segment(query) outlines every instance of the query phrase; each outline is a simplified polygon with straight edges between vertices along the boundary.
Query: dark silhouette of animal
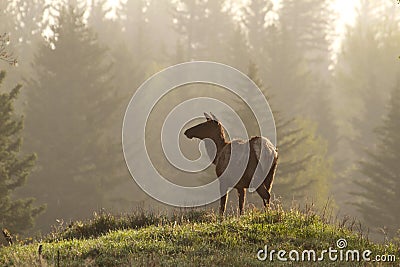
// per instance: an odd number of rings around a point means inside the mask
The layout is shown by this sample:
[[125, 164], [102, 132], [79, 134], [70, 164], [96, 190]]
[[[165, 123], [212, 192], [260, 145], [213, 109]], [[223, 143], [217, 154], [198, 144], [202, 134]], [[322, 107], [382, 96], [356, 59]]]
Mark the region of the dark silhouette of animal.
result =
[[[260, 136], [254, 136], [247, 140], [240, 140], [238, 139], [230, 141], [226, 139], [225, 131], [219, 120], [211, 113], [211, 116], [204, 112], [206, 121], [188, 129], [184, 133], [189, 139], [196, 138], [203, 140], [207, 138], [212, 140], [216, 147], [216, 153], [208, 155], [215, 155], [213, 162], [216, 166], [216, 173], [219, 179], [226, 169], [230, 160], [236, 161], [232, 165], [239, 164], [240, 159], [243, 159], [243, 155], [237, 155], [231, 158], [231, 150], [238, 154], [245, 150], [239, 149], [245, 146], [249, 147], [246, 165], [244, 172], [239, 181], [233, 187], [237, 189], [239, 198], [239, 210], [242, 215], [245, 202], [246, 190], [255, 176], [258, 163], [264, 168], [266, 176], [262, 176], [263, 182], [256, 190], [262, 199], [265, 207], [270, 203], [270, 192], [277, 167], [278, 152], [274, 146], [267, 138]], [[223, 215], [226, 209], [227, 197], [227, 191], [221, 192], [220, 209], [220, 214]], [[235, 150], [235, 146], [239, 148]]]

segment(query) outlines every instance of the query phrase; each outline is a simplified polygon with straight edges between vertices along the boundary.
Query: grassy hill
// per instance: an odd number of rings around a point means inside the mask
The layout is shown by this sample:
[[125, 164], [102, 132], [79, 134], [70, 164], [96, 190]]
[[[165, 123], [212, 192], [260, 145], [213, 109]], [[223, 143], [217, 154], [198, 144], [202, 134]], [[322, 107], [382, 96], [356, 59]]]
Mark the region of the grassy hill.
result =
[[[169, 216], [151, 213], [141, 212], [117, 217], [106, 213], [94, 214], [93, 218], [85, 222], [77, 222], [66, 225], [61, 221], [51, 234], [35, 241], [20, 241], [11, 246], [0, 248], [0, 266], [121, 266], [266, 266], [279, 265], [302, 266], [354, 266], [377, 265], [374, 261], [376, 255], [394, 255], [397, 261], [379, 265], [396, 266], [400, 264], [399, 243], [396, 241], [384, 244], [376, 244], [369, 241], [361, 231], [350, 231], [357, 228], [355, 224], [338, 223], [329, 225], [323, 216], [319, 216], [310, 211], [304, 212], [297, 210], [284, 211], [279, 206], [266, 211], [251, 210], [242, 216], [229, 216], [222, 220], [212, 212], [206, 211], [177, 212]], [[300, 261], [302, 257], [302, 250], [315, 250], [317, 261], [321, 256], [322, 250], [327, 249], [337, 249], [337, 261], [331, 261], [325, 252], [323, 261], [314, 262], [306, 261], [295, 262], [290, 260], [289, 253], [292, 249], [298, 251]], [[347, 251], [356, 249], [360, 251], [371, 250], [370, 262], [347, 262], [339, 260], [341, 252], [345, 258]], [[262, 262], [257, 257], [257, 252], [267, 246], [269, 252], [273, 250], [285, 250], [288, 262], [279, 261], [275, 252], [272, 263], [269, 258]], [[348, 245], [344, 248], [339, 250], [337, 241], [344, 238]], [[258, 255], [262, 258], [266, 255], [262, 250]], [[297, 253], [292, 252], [291, 256], [295, 258]], [[308, 259], [307, 252], [304, 257]]]

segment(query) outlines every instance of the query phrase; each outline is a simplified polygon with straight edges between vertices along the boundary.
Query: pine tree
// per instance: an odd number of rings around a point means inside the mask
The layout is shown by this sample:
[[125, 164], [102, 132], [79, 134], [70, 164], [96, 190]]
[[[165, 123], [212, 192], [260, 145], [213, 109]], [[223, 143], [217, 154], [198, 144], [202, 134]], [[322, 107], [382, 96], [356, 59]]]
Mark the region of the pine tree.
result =
[[217, 0], [213, 1], [199, 0], [192, 0], [188, 1], [176, 1], [172, 15], [174, 22], [174, 29], [181, 39], [187, 58], [185, 60], [193, 60], [191, 59], [225, 62], [224, 57], [228, 48], [226, 41], [232, 38], [235, 29], [235, 25], [229, 12], [229, 8], [226, 8], [227, 0]]
[[[335, 82], [342, 104], [340, 108], [336, 112], [341, 119], [340, 130], [339, 134], [348, 141], [345, 146], [351, 148], [346, 155], [352, 160], [361, 158], [364, 153], [363, 148], [373, 136], [373, 131], [378, 125], [376, 124], [384, 113], [384, 106], [389, 95], [390, 89], [395, 85], [395, 78], [397, 74], [392, 71], [396, 69], [397, 61], [397, 49], [392, 49], [397, 41], [399, 34], [398, 28], [385, 27], [395, 23], [396, 18], [381, 20], [381, 16], [377, 11], [383, 6], [369, 0], [363, 0], [357, 12], [356, 21], [354, 27], [348, 29], [342, 46], [342, 50], [338, 57], [338, 62], [335, 69]], [[383, 12], [387, 14], [391, 13]]]
[[247, 40], [243, 30], [239, 25], [237, 25], [231, 35], [227, 40], [227, 44], [228, 46], [227, 51], [224, 55], [222, 62], [239, 70], [245, 73], [247, 69], [248, 62], [250, 59], [250, 52]]
[[[129, 83], [131, 92], [149, 77], [154, 74], [154, 70], [159, 70], [171, 64], [168, 60], [170, 59], [168, 48], [175, 46], [174, 32], [171, 30], [172, 20], [168, 13], [169, 8], [172, 4], [167, 0], [139, 0], [135, 1], [126, 1], [126, 3], [121, 3], [121, 7], [117, 14], [122, 27], [114, 29], [114, 32], [122, 30], [122, 42], [112, 50], [117, 50], [117, 56], [128, 53], [129, 55], [122, 61], [125, 66], [130, 59], [130, 65], [128, 68], [135, 70], [129, 74], [130, 76]], [[124, 51], [118, 51], [121, 47]]]
[[[13, 233], [21, 233], [29, 229], [33, 226], [35, 218], [44, 210], [44, 206], [34, 207], [34, 199], [30, 198], [20, 199], [16, 199], [12, 198], [12, 193], [19, 187], [23, 186], [35, 163], [36, 159], [36, 154], [29, 154], [21, 155], [20, 151], [22, 143], [21, 132], [23, 128], [23, 117], [15, 114], [13, 105], [19, 93], [21, 86], [19, 85], [12, 89], [10, 93], [0, 93], [0, 229], [6, 228]], [[0, 74], [0, 85], [6, 75], [3, 70]]]
[[[1, 1], [0, 8], [0, 34], [6, 33], [10, 40], [13, 46], [12, 50], [17, 56], [16, 58], [18, 62], [18, 71], [7, 71], [7, 77], [6, 86], [10, 87], [29, 73], [30, 69], [30, 65], [33, 55], [34, 48], [38, 40], [42, 38], [41, 33], [44, 27], [42, 22], [44, 9], [45, 9], [45, 0], [34, 0], [30, 1], [16, 0], [14, 1]], [[24, 97], [24, 90], [19, 98]]]
[[[379, 44], [376, 38], [376, 19], [373, 15], [376, 10], [376, 6], [371, 5], [368, 1], [363, 1], [363, 3], [358, 11], [356, 23], [353, 29], [349, 27], [342, 46], [342, 50], [338, 58], [338, 62], [336, 68], [336, 85], [340, 93], [348, 97], [341, 97], [343, 104], [351, 108], [342, 108], [338, 111], [338, 115], [342, 118], [341, 129], [341, 134], [346, 135], [347, 139], [351, 141], [349, 145], [353, 153], [349, 154], [356, 158], [363, 154], [362, 149], [357, 141], [361, 137], [359, 130], [362, 130], [362, 135], [371, 137], [372, 129], [378, 125], [373, 125], [382, 114], [383, 109], [383, 105], [377, 103], [382, 103], [380, 91], [376, 90], [378, 80], [376, 78], [376, 68], [379, 68]], [[367, 117], [363, 115], [370, 110], [373, 117], [367, 122], [370, 126], [368, 130], [359, 123]], [[367, 106], [366, 99], [370, 94], [375, 103], [371, 106]]]
[[[335, 113], [338, 119], [338, 133], [340, 140], [337, 144], [338, 148], [337, 157], [337, 169], [341, 171], [340, 175], [343, 182], [336, 184], [335, 194], [338, 200], [347, 199], [349, 194], [353, 196], [353, 192], [357, 190], [355, 180], [362, 182], [364, 179], [357, 170], [357, 162], [365, 157], [365, 149], [373, 149], [374, 129], [379, 126], [381, 119], [385, 112], [385, 104], [388, 100], [391, 90], [395, 85], [398, 74], [398, 50], [399, 40], [398, 19], [392, 10], [394, 6], [382, 10], [382, 4], [369, 0], [363, 0], [357, 11], [354, 26], [348, 27], [334, 71], [335, 99], [339, 99]], [[339, 204], [349, 212], [357, 212], [352, 210], [354, 206], [343, 203]]]
[[273, 2], [269, 0], [252, 0], [248, 5], [243, 6], [243, 16], [241, 20], [248, 33], [248, 39], [251, 47], [250, 48], [251, 53], [257, 57], [252, 59], [257, 65], [261, 65], [262, 62], [268, 58], [268, 54], [266, 50], [267, 44], [271, 43], [269, 34], [266, 30], [267, 24], [275, 22], [273, 21], [267, 21], [267, 16], [273, 9]]
[[400, 83], [392, 90], [391, 96], [386, 115], [382, 121], [381, 126], [376, 129], [376, 146], [372, 149], [367, 150], [367, 158], [359, 163], [359, 170], [364, 179], [355, 182], [363, 190], [357, 194], [363, 199], [362, 201], [356, 204], [367, 224], [374, 229], [386, 227], [389, 235], [393, 236], [400, 227], [400, 207], [397, 202], [400, 198], [400, 138], [399, 134], [400, 128]]
[[300, 115], [318, 122], [317, 132], [332, 143], [336, 141], [335, 130], [330, 101], [331, 74], [328, 67], [331, 63], [330, 44], [328, 39], [330, 18], [328, 9], [329, 1], [313, 0], [287, 0], [281, 2], [281, 7], [277, 10], [273, 8], [272, 1], [266, 0], [253, 0], [246, 8], [245, 23], [253, 53], [256, 55], [255, 61], [259, 66], [263, 66], [260, 75], [268, 84], [275, 96], [275, 101], [285, 113], [294, 116]]
[[72, 6], [60, 6], [57, 25], [53, 27], [54, 35], [48, 42], [42, 44], [37, 53], [33, 64], [35, 68], [34, 76], [28, 81], [29, 87], [27, 113], [27, 137], [30, 147], [38, 152], [40, 169], [29, 186], [41, 201], [48, 203], [48, 210], [41, 221], [45, 225], [51, 225], [56, 218], [77, 218], [86, 216], [96, 209], [107, 206], [107, 192], [119, 183], [118, 177], [123, 172], [126, 176], [126, 169], [120, 149], [120, 122], [114, 112], [120, 110], [121, 99], [113, 84], [113, 67], [108, 56], [106, 48], [99, 43], [95, 34], [83, 21], [84, 11]]

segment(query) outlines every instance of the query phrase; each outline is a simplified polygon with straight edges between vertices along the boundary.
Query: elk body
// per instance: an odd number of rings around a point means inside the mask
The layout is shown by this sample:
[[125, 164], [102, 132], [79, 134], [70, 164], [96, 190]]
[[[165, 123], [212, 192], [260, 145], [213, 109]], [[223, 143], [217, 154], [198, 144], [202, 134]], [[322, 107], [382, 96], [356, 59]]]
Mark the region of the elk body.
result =
[[[209, 115], [205, 112], [206, 121], [187, 130], [183, 133], [190, 139], [197, 138], [202, 140], [207, 138], [212, 140], [216, 147], [216, 153], [212, 163], [216, 165], [216, 173], [218, 178], [223, 174], [227, 167], [231, 158], [231, 151], [238, 153], [243, 150], [231, 149], [235, 146], [238, 147], [245, 146], [249, 147], [247, 164], [243, 174], [234, 187], [238, 191], [239, 203], [239, 210], [242, 215], [244, 206], [246, 194], [246, 190], [249, 186], [256, 172], [256, 168], [259, 163], [270, 168], [261, 184], [256, 190], [262, 199], [265, 207], [269, 204], [270, 198], [270, 192], [276, 171], [278, 155], [277, 150], [271, 142], [267, 138], [260, 136], [256, 136], [252, 137], [248, 140], [227, 140], [223, 126], [213, 114]], [[227, 200], [227, 192], [221, 192], [220, 209], [220, 214], [223, 215], [225, 211]], [[243, 158], [243, 155], [236, 155], [232, 158], [240, 159]], [[261, 155], [261, 151], [263, 151], [264, 158]], [[260, 158], [264, 161], [260, 163]], [[272, 162], [272, 166], [268, 164]], [[261, 145], [264, 149], [261, 150]]]

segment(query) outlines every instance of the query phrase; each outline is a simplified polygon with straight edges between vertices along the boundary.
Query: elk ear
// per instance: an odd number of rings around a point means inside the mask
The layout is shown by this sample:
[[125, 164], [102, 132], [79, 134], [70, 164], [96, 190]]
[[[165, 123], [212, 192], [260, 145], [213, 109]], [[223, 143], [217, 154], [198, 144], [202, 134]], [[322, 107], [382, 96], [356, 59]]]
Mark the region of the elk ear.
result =
[[207, 121], [212, 120], [211, 116], [205, 112], [204, 111], [204, 115], [207, 120]]
[[219, 122], [218, 118], [211, 112], [210, 112], [212, 119], [218, 122]]

